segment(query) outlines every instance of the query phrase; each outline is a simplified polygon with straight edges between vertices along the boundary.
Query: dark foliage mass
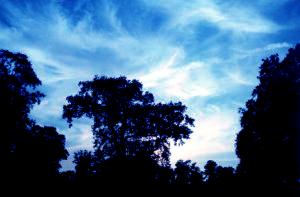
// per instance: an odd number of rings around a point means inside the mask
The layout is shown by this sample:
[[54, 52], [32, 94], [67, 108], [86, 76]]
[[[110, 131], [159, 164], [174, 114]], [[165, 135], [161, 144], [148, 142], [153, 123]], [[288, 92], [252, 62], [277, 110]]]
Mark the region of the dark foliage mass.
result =
[[52, 127], [43, 127], [38, 125], [29, 117], [29, 113], [34, 104], [38, 104], [44, 95], [36, 89], [41, 83], [34, 72], [30, 63], [25, 55], [18, 53], [14, 53], [4, 50], [0, 50], [0, 123], [1, 127], [0, 150], [1, 159], [0, 166], [0, 179], [3, 187], [15, 187], [34, 184], [41, 184], [55, 179], [59, 174], [60, 160], [67, 158], [68, 153], [64, 146], [65, 144], [65, 137], [57, 133], [56, 129]]
[[114, 78], [100, 77], [96, 76], [93, 80], [79, 83], [80, 90], [78, 94], [67, 97], [68, 104], [64, 106], [64, 112], [63, 117], [66, 118], [71, 127], [73, 118], [80, 118], [84, 115], [93, 119], [92, 129], [94, 137], [94, 152], [81, 151], [75, 154], [76, 169], [78, 169], [81, 176], [86, 177], [89, 175], [102, 180], [104, 185], [116, 185], [120, 186], [131, 185], [140, 185], [140, 188], [146, 188], [163, 180], [160, 173], [167, 171], [170, 165], [169, 159], [170, 151], [170, 141], [173, 140], [175, 144], [183, 144], [183, 140], [188, 138], [191, 133], [190, 126], [193, 126], [193, 119], [185, 114], [186, 107], [179, 102], [163, 104], [154, 102], [154, 98], [151, 93], [142, 91], [142, 84], [135, 80], [128, 80], [124, 77]]
[[170, 162], [170, 144], [182, 145], [192, 132], [193, 119], [186, 114], [186, 107], [181, 102], [157, 103], [150, 92], [144, 92], [141, 83], [136, 80], [129, 80], [125, 77], [112, 78], [95, 76], [94, 80], [79, 82], [79, 93], [67, 97], [67, 103], [63, 108], [63, 116], [72, 128], [73, 120], [85, 117], [94, 120], [90, 130], [93, 134], [94, 144], [93, 150], [81, 150], [74, 153], [75, 171], [60, 172], [60, 160], [67, 159], [68, 153], [65, 147], [65, 137], [57, 132], [55, 127], [37, 125], [29, 115], [30, 111], [34, 105], [39, 103], [44, 95], [37, 89], [41, 82], [33, 71], [32, 66], [25, 55], [0, 49], [0, 128], [1, 132], [0, 145], [0, 182], [1, 191], [12, 187], [11, 193], [22, 188], [24, 193], [28, 191], [39, 191], [58, 195], [64, 191], [68, 195], [77, 195], [81, 193], [86, 196], [96, 194], [101, 196], [121, 194], [123, 195], [158, 196], [166, 195], [171, 196], [271, 196], [275, 195], [286, 196], [299, 196], [300, 124], [298, 120], [300, 116], [300, 44], [295, 47], [290, 49], [284, 60], [280, 61], [278, 55], [273, 55], [263, 61], [258, 78], [260, 82], [253, 91], [251, 99], [247, 101], [245, 108], [241, 109], [241, 129], [236, 138], [236, 154], [241, 159], [237, 168], [219, 166], [215, 161], [209, 160], [201, 170], [198, 164], [190, 160], [179, 160], [172, 168]]
[[117, 158], [146, 157], [155, 160], [163, 166], [169, 165], [169, 155], [170, 139], [177, 143], [182, 144], [184, 139], [188, 139], [191, 132], [189, 126], [193, 126], [193, 119], [185, 114], [186, 107], [179, 102], [163, 104], [154, 102], [154, 98], [151, 93], [142, 91], [142, 84], [135, 80], [130, 81], [123, 77], [116, 78], [98, 77], [96, 76], [93, 81], [79, 82], [80, 90], [77, 95], [67, 97], [68, 104], [64, 106], [64, 116], [72, 127], [72, 119], [86, 116], [93, 119], [94, 123], [92, 127], [94, 138], [94, 144], [96, 155], [99, 161]]
[[290, 49], [286, 57], [280, 62], [278, 55], [273, 55], [268, 58], [263, 60], [258, 78], [260, 83], [253, 91], [251, 99], [246, 102], [246, 107], [240, 110], [242, 115], [241, 120], [242, 129], [238, 134], [236, 142], [236, 151], [237, 155], [240, 159], [240, 163], [238, 167], [238, 172], [243, 179], [245, 179], [248, 185], [254, 185], [258, 188], [265, 188], [265, 192], [277, 190], [277, 192], [295, 190], [299, 189], [300, 167], [299, 163], [300, 155], [300, 146], [299, 148], [300, 135], [300, 44], [294, 48]]

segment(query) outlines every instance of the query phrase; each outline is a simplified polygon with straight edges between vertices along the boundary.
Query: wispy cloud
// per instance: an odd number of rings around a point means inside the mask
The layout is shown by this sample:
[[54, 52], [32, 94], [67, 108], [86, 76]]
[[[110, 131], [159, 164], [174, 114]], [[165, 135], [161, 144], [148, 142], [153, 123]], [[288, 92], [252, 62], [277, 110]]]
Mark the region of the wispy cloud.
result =
[[265, 18], [255, 11], [254, 9], [246, 8], [242, 5], [234, 4], [217, 3], [214, 1], [202, 1], [192, 0], [194, 1], [177, 2], [179, 1], [166, 2], [162, 3], [157, 1], [144, 1], [147, 3], [153, 6], [153, 5], [160, 6], [166, 9], [172, 15], [172, 19], [170, 22], [170, 26], [174, 28], [191, 28], [191, 25], [196, 25], [204, 21], [215, 25], [221, 29], [228, 30], [235, 32], [258, 33], [272, 33], [278, 31], [281, 27], [275, 23]]
[[[234, 134], [238, 129], [238, 119], [235, 110], [230, 110], [226, 108], [215, 105], [207, 105], [207, 107], [197, 113], [198, 117], [195, 126], [195, 131], [192, 135], [190, 140], [185, 144], [181, 147], [172, 147], [173, 149], [172, 162], [175, 163], [179, 159], [196, 159], [202, 162], [204, 158], [207, 158], [207, 155], [213, 155], [219, 153], [226, 153], [233, 152], [234, 146]], [[212, 157], [209, 159], [217, 159], [216, 157]]]
[[62, 62], [55, 61], [55, 57], [54, 57], [48, 54], [45, 54], [41, 49], [29, 48], [21, 48], [20, 51], [21, 51], [29, 56], [29, 57], [32, 61], [35, 66], [35, 70], [39, 73], [39, 77], [43, 78], [43, 83], [46, 84], [50, 84], [59, 81], [66, 80], [77, 79], [79, 75], [84, 78], [83, 76], [91, 75], [90, 74], [88, 70], [82, 70], [82, 68], [78, 68], [70, 66], [71, 65], [66, 65]]
[[[199, 61], [195, 61], [186, 63], [184, 51], [179, 49], [175, 49], [173, 54], [167, 58], [157, 65], [153, 65], [151, 70], [144, 73], [139, 73], [134, 75], [133, 78], [137, 78], [143, 83], [145, 88], [150, 88], [158, 90], [158, 92], [170, 98], [174, 97], [179, 99], [184, 100], [197, 96], [210, 96], [215, 94], [216, 90], [217, 80], [214, 80], [210, 72], [207, 64], [203, 62]], [[203, 79], [199, 79], [202, 75]], [[194, 79], [197, 78], [197, 81]]]
[[252, 50], [252, 52], [256, 52], [269, 51], [273, 51], [279, 49], [283, 49], [281, 48], [286, 49], [292, 47], [292, 44], [290, 44], [286, 42], [281, 42], [279, 43], [272, 43], [268, 44], [265, 46]]

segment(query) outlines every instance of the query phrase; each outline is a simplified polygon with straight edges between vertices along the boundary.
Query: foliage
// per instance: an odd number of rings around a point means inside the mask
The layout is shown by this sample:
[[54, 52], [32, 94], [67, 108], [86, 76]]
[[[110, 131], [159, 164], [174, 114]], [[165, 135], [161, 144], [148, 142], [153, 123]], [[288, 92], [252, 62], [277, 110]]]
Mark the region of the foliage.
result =
[[249, 181], [263, 184], [268, 183], [273, 186], [278, 185], [281, 187], [289, 187], [297, 184], [300, 177], [299, 170], [299, 154], [300, 126], [299, 122], [300, 112], [300, 47], [298, 44], [295, 48], [291, 48], [285, 58], [281, 62], [277, 54], [263, 60], [258, 78], [260, 82], [253, 91], [252, 96], [246, 103], [246, 107], [240, 110], [242, 115], [241, 120], [241, 131], [238, 133], [236, 141], [236, 151], [237, 155], [240, 159], [240, 163], [238, 167], [239, 174]]
[[7, 184], [14, 183], [31, 183], [31, 181], [39, 182], [42, 180], [48, 180], [58, 175], [60, 166], [59, 161], [67, 158], [68, 153], [65, 147], [65, 137], [57, 133], [55, 128], [51, 127], [42, 127], [37, 125], [29, 116], [30, 111], [35, 104], [39, 104], [41, 99], [45, 95], [36, 89], [41, 83], [34, 71], [26, 55], [19, 53], [13, 53], [6, 50], [0, 50], [0, 126], [1, 133], [0, 144], [0, 153], [1, 157], [0, 168], [1, 180], [7, 182]]
[[114, 78], [100, 77], [96, 76], [92, 81], [79, 82], [80, 91], [76, 95], [67, 97], [68, 104], [64, 106], [64, 112], [63, 117], [66, 118], [71, 127], [73, 118], [80, 118], [85, 115], [90, 118], [93, 118], [94, 122], [92, 128], [94, 136], [94, 141], [95, 153], [99, 160], [104, 160], [117, 157], [133, 157], [141, 155], [149, 157], [156, 160], [162, 165], [169, 165], [169, 158], [170, 138], [176, 143], [182, 144], [184, 139], [188, 139], [192, 131], [188, 128], [193, 125], [194, 120], [185, 114], [186, 108], [181, 102], [163, 104], [154, 102], [154, 98], [151, 93], [142, 91], [142, 84], [135, 80], [128, 80], [124, 77]]
[[200, 170], [200, 169], [195, 162], [193, 164], [191, 160], [182, 161], [184, 160], [180, 160], [174, 165], [176, 166], [175, 171], [175, 181], [177, 185], [198, 185], [202, 183], [203, 181], [203, 174]]

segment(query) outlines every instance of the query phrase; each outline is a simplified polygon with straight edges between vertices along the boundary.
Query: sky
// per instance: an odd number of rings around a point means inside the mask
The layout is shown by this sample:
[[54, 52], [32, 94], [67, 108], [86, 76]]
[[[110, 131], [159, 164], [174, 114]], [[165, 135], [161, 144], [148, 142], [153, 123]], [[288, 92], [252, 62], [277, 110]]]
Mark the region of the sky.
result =
[[138, 79], [143, 85], [143, 89], [153, 93], [157, 102], [182, 101], [188, 108], [187, 113], [196, 120], [193, 133], [183, 146], [171, 147], [171, 161], [173, 165], [178, 159], [191, 159], [203, 166], [207, 160], [211, 159], [224, 166], [236, 166], [239, 160], [235, 155], [235, 137], [240, 128], [238, 110], [251, 96], [252, 89], [258, 84], [257, 77], [259, 66], [264, 58], [277, 52], [282, 59], [290, 48], [299, 42], [300, 30], [300, 0], [254, 0], [250, 1], [236, 0], [80, 0], [23, 0], [0, 0], [0, 48], [23, 53], [27, 55], [43, 85], [39, 88], [47, 95], [39, 105], [33, 108], [31, 115], [39, 124], [53, 126], [66, 136], [66, 146], [70, 153], [70, 158], [62, 163], [64, 170], [73, 169], [72, 156], [74, 152], [83, 149], [92, 149], [91, 120], [85, 119], [76, 120], [71, 129], [62, 117], [62, 107], [66, 102], [65, 98], [78, 92], [78, 82], [92, 79], [94, 75], [104, 75], [112, 77], [125, 76], [129, 79]]

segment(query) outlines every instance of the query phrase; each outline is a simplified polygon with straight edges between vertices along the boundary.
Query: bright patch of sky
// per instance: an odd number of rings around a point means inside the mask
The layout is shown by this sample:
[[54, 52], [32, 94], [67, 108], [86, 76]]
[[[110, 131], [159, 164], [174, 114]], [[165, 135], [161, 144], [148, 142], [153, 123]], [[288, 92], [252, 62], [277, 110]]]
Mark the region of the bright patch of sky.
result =
[[[283, 57], [288, 48], [299, 42], [300, 28], [300, 3], [296, 0], [284, 0], [280, 1], [260, 0], [249, 1], [233, 0], [224, 1], [216, 0], [159, 0], [80, 0], [32, 1], [0, 0], [0, 48], [21, 52], [28, 55], [38, 76], [43, 82], [41, 89], [47, 96], [40, 105], [35, 107], [31, 114], [38, 123], [55, 126], [66, 136], [69, 153], [82, 149], [91, 149], [92, 138], [90, 129], [91, 121], [86, 119], [78, 120], [70, 130], [61, 116], [66, 96], [76, 93], [78, 81], [93, 79], [93, 75], [126, 76], [131, 79], [138, 79], [143, 83], [144, 89], [153, 92], [157, 101], [182, 101], [188, 108], [188, 113], [196, 120], [191, 137], [182, 147], [172, 147], [172, 163], [179, 159], [191, 159], [204, 164], [208, 159], [212, 159], [223, 165], [235, 165], [239, 162], [234, 153], [235, 136], [239, 129], [239, 118], [238, 109], [243, 106], [257, 83], [256, 77], [261, 59], [275, 53]], [[71, 157], [64, 165], [64, 169], [72, 168]]]

